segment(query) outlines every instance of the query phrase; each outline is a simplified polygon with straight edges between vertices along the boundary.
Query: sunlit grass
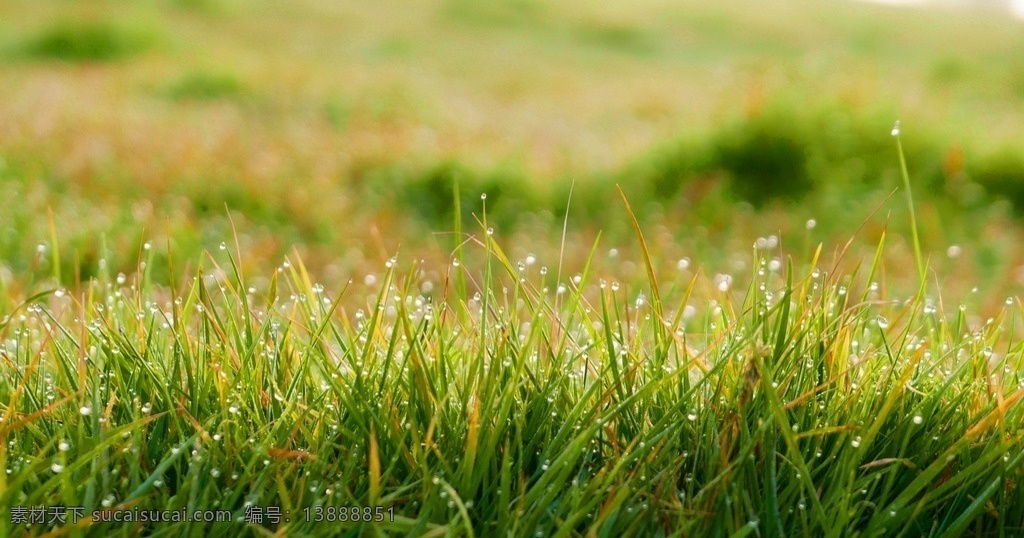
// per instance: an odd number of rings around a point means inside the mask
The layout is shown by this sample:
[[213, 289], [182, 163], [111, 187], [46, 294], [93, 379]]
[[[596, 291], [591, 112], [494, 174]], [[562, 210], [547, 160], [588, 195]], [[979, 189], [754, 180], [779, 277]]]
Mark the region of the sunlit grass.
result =
[[[388, 260], [377, 278], [339, 289], [327, 289], [294, 257], [257, 286], [238, 270], [235, 247], [226, 245], [204, 258], [194, 277], [167, 287], [151, 284], [144, 269], [127, 277], [96, 279], [76, 293], [59, 290], [29, 297], [2, 320], [3, 353], [0, 503], [5, 507], [60, 504], [93, 510], [180, 507], [231, 510], [233, 524], [92, 525], [89, 531], [133, 535], [142, 530], [258, 534], [262, 528], [328, 535], [345, 528], [416, 534], [505, 535], [680, 533], [831, 534], [1020, 533], [1022, 451], [1020, 306], [1011, 301], [985, 322], [926, 288], [888, 284], [881, 275], [886, 250], [842, 272], [838, 258], [823, 264], [820, 249], [795, 257], [773, 240], [755, 244], [748, 275], [722, 280], [697, 272], [689, 278], [656, 278], [657, 255], [639, 238], [647, 278], [631, 285], [585, 265], [546, 269], [533, 259], [509, 260], [497, 235], [480, 232], [463, 247], [484, 256], [477, 264], [451, 263], [438, 282], [426, 279], [428, 267], [399, 258]], [[303, 508], [375, 505], [394, 510], [395, 520], [371, 525], [306, 523]], [[278, 506], [291, 513], [290, 524], [244, 524], [246, 505]], [[370, 291], [363, 307], [340, 307], [355, 288]], [[463, 296], [454, 283], [464, 275], [469, 291]]]
[[[625, 4], [437, 1], [403, 6], [311, 0], [282, 3], [176, 0], [128, 4], [46, 2], [0, 7], [0, 53], [9, 61], [0, 78], [0, 400], [0, 537], [53, 532], [75, 535], [315, 535], [504, 536], [1022, 535], [1023, 390], [1021, 229], [1020, 82], [1012, 67], [1019, 24], [841, 3], [650, 2]], [[13, 523], [14, 508], [58, 505], [124, 513], [139, 509], [226, 509], [232, 522], [147, 525], [80, 521], [70, 529]], [[310, 514], [336, 507], [386, 508], [386, 522], [307, 522]], [[252, 507], [282, 509], [281, 523], [243, 521]], [[896, 111], [915, 131], [895, 143], [888, 135]]]

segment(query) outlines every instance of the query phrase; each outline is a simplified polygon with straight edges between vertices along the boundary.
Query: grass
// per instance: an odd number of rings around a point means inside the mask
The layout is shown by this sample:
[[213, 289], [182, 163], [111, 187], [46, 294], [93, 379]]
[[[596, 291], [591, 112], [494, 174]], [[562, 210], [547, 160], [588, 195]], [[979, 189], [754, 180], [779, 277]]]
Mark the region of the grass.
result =
[[131, 58], [140, 54], [151, 48], [157, 39], [153, 31], [149, 29], [136, 28], [106, 20], [68, 20], [58, 20], [39, 35], [26, 46], [26, 52], [37, 57], [78, 63], [85, 62], [109, 62]]
[[[632, 9], [569, 2], [555, 6], [519, 1], [484, 7], [462, 1], [426, 2], [395, 11], [386, 6], [304, 0], [287, 5], [165, 0], [120, 6], [107, 2], [65, 3], [43, 0], [24, 10], [0, 6], [0, 16], [11, 28], [0, 47], [18, 54], [0, 81], [9, 98], [0, 103], [0, 123], [11, 126], [0, 139], [0, 189], [23, 202], [7, 208], [12, 224], [0, 237], [0, 257], [14, 274], [30, 272], [36, 245], [50, 242], [47, 210], [62, 231], [66, 278], [98, 261], [101, 235], [114, 271], [131, 273], [143, 235], [184, 261], [217, 247], [229, 228], [222, 208], [232, 208], [249, 270], [266, 273], [296, 246], [310, 269], [325, 275], [366, 271], [398, 248], [430, 258], [438, 240], [421, 232], [450, 226], [449, 185], [438, 184], [437, 170], [459, 169], [464, 191], [494, 195], [493, 220], [510, 235], [510, 249], [541, 254], [531, 238], [560, 241], [547, 225], [561, 220], [570, 179], [577, 179], [568, 255], [580, 264], [599, 228], [612, 248], [628, 248], [629, 228], [604, 217], [616, 183], [624, 186], [645, 228], [671, 230], [673, 241], [656, 239], [669, 259], [689, 256], [727, 267], [743, 233], [767, 235], [818, 218], [817, 236], [836, 241], [884, 196], [900, 173], [887, 132], [896, 116], [914, 129], [905, 149], [916, 177], [921, 220], [944, 211], [943, 230], [921, 239], [922, 248], [940, 252], [965, 241], [957, 230], [984, 228], [1000, 231], [978, 239], [997, 261], [969, 269], [1005, 289], [1015, 285], [1007, 246], [1021, 240], [990, 203], [1004, 198], [1019, 213], [1019, 104], [1010, 55], [1020, 37], [1016, 23], [856, 4], [780, 3], [777, 10], [752, 9], [744, 0], [674, 5], [648, 0]], [[44, 36], [99, 24], [111, 44], [126, 36], [160, 34], [155, 46], [129, 49], [116, 61], [60, 60], [21, 53]], [[953, 63], [969, 76], [936, 79], [936, 67]], [[871, 252], [879, 231], [871, 230], [854, 248]], [[339, 223], [380, 232], [352, 239]], [[747, 217], [737, 217], [749, 202], [757, 208]], [[368, 252], [339, 260], [336, 252]]]
[[166, 88], [164, 92], [169, 98], [179, 100], [210, 101], [244, 98], [246, 92], [245, 84], [238, 77], [232, 74], [207, 71], [196, 71], [187, 74], [175, 81]]
[[[534, 259], [511, 260], [490, 228], [466, 238], [465, 249], [435, 280], [430, 267], [391, 258], [376, 277], [339, 289], [325, 289], [294, 256], [259, 282], [239, 270], [237, 244], [207, 254], [191, 278], [159, 287], [144, 263], [129, 276], [100, 275], [75, 291], [49, 289], [9, 304], [2, 323], [3, 353], [0, 504], [7, 508], [47, 505], [83, 506], [86, 512], [181, 508], [227, 510], [230, 523], [79, 523], [92, 534], [260, 535], [272, 530], [323, 536], [339, 532], [432, 535], [817, 534], [1013, 535], [1021, 532], [1023, 450], [1021, 306], [1011, 299], [990, 319], [980, 322], [963, 305], [952, 308], [929, 282], [888, 283], [884, 239], [874, 258], [844, 261], [845, 248], [824, 263], [820, 245], [809, 258], [787, 251], [774, 239], [757, 241], [748, 275], [711, 278], [697, 269], [666, 280], [634, 219], [646, 278], [624, 286], [595, 261], [549, 270]], [[339, 505], [387, 509], [384, 522], [367, 523], [307, 521]], [[288, 522], [246, 523], [247, 506], [282, 508]], [[351, 293], [367, 299], [359, 309], [341, 307]], [[141, 261], [152, 260], [155, 247], [145, 246]], [[463, 277], [473, 295], [456, 292]], [[8, 519], [5, 534], [19, 532]]]
[[[0, 77], [0, 337], [0, 535], [286, 535], [533, 536], [1020, 535], [1022, 528], [1022, 309], [1020, 103], [1019, 24], [997, 18], [801, 0], [613, 4], [443, 1], [389, 5], [319, 0], [272, 3], [167, 0], [127, 4], [44, 1], [0, 7], [3, 52], [17, 56]], [[85, 513], [136, 515], [143, 509], [224, 510], [229, 522], [81, 522], [65, 528], [13, 523], [16, 507], [81, 506]], [[338, 521], [338, 507], [381, 508], [385, 522]], [[888, 136], [896, 117], [904, 119], [902, 138]], [[287, 520], [270, 522], [269, 507], [280, 508]], [[256, 508], [265, 521], [242, 521]]]

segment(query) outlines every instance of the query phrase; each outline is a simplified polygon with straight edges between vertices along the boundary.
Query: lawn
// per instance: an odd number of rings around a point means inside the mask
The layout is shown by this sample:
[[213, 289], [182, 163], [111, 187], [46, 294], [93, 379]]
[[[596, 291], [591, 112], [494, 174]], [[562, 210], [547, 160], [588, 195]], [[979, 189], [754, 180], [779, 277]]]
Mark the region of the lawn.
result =
[[1024, 202], [1023, 23], [986, 13], [798, 0], [759, 2], [540, 3], [532, 0], [403, 2], [152, 0], [128, 4], [93, 0], [0, 3], [0, 385], [0, 536], [271, 535], [545, 536], [1024, 535], [1024, 397], [1022, 210]]

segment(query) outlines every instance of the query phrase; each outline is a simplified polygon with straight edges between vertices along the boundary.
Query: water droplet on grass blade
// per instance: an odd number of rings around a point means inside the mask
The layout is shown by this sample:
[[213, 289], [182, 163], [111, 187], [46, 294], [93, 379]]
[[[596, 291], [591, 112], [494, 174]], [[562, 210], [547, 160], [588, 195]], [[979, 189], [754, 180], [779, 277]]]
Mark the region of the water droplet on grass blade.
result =
[[901, 121], [897, 120], [894, 125], [891, 131], [891, 135], [897, 138], [900, 134], [900, 122]]
[[921, 424], [923, 421], [923, 417], [920, 415], [915, 415], [912, 420], [914, 424]]
[[59, 463], [53, 463], [50, 468], [53, 473], [59, 473], [63, 471], [65, 467]]
[[881, 329], [887, 329], [890, 325], [890, 323], [888, 319], [882, 316], [878, 316], [876, 319], [877, 326]]

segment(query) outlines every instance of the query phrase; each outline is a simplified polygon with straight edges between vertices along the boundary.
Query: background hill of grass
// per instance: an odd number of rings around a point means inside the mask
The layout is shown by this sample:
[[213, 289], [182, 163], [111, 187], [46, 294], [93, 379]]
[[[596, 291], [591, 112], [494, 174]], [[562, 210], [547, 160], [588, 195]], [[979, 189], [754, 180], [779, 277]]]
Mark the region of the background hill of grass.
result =
[[[57, 2], [4, 3], [0, 117], [0, 179], [7, 227], [0, 235], [0, 253], [12, 274], [50, 274], [50, 258], [37, 259], [38, 246], [50, 243], [48, 208], [60, 233], [63, 278], [96, 274], [100, 259], [121, 272], [133, 268], [144, 239], [161, 246], [155, 263], [165, 268], [168, 251], [188, 258], [230, 236], [225, 207], [232, 212], [246, 254], [244, 263], [267, 269], [296, 245], [310, 266], [341, 277], [387, 258], [399, 245], [431, 257], [452, 249], [451, 236], [422, 233], [452, 230], [454, 180], [458, 179], [464, 212], [479, 212], [478, 193], [489, 192], [491, 221], [517, 251], [543, 251], [560, 242], [560, 222], [573, 184], [569, 245], [588, 245], [599, 228], [613, 245], [629, 237], [622, 218], [607, 218], [620, 184], [646, 224], [659, 227], [666, 259], [689, 256], [711, 266], [728, 264], [726, 253], [768, 234], [802, 234], [805, 220], [817, 218], [816, 239], [844, 238], [897, 186], [896, 158], [889, 130], [897, 117], [903, 121], [908, 158], [927, 229], [925, 249], [940, 256], [952, 245], [971, 241], [964, 271], [1004, 288], [1013, 287], [1018, 259], [1005, 246], [1019, 241], [1014, 215], [1024, 201], [1023, 135], [1024, 65], [1017, 53], [1024, 44], [1024, 28], [1016, 21], [984, 13], [906, 9], [847, 2], [643, 2], [626, 5], [515, 0], [483, 4], [458, 0], [393, 4], [303, 0], [284, 4], [223, 1]], [[864, 237], [869, 249], [879, 237], [877, 228]], [[900, 218], [900, 207], [882, 207]]]

